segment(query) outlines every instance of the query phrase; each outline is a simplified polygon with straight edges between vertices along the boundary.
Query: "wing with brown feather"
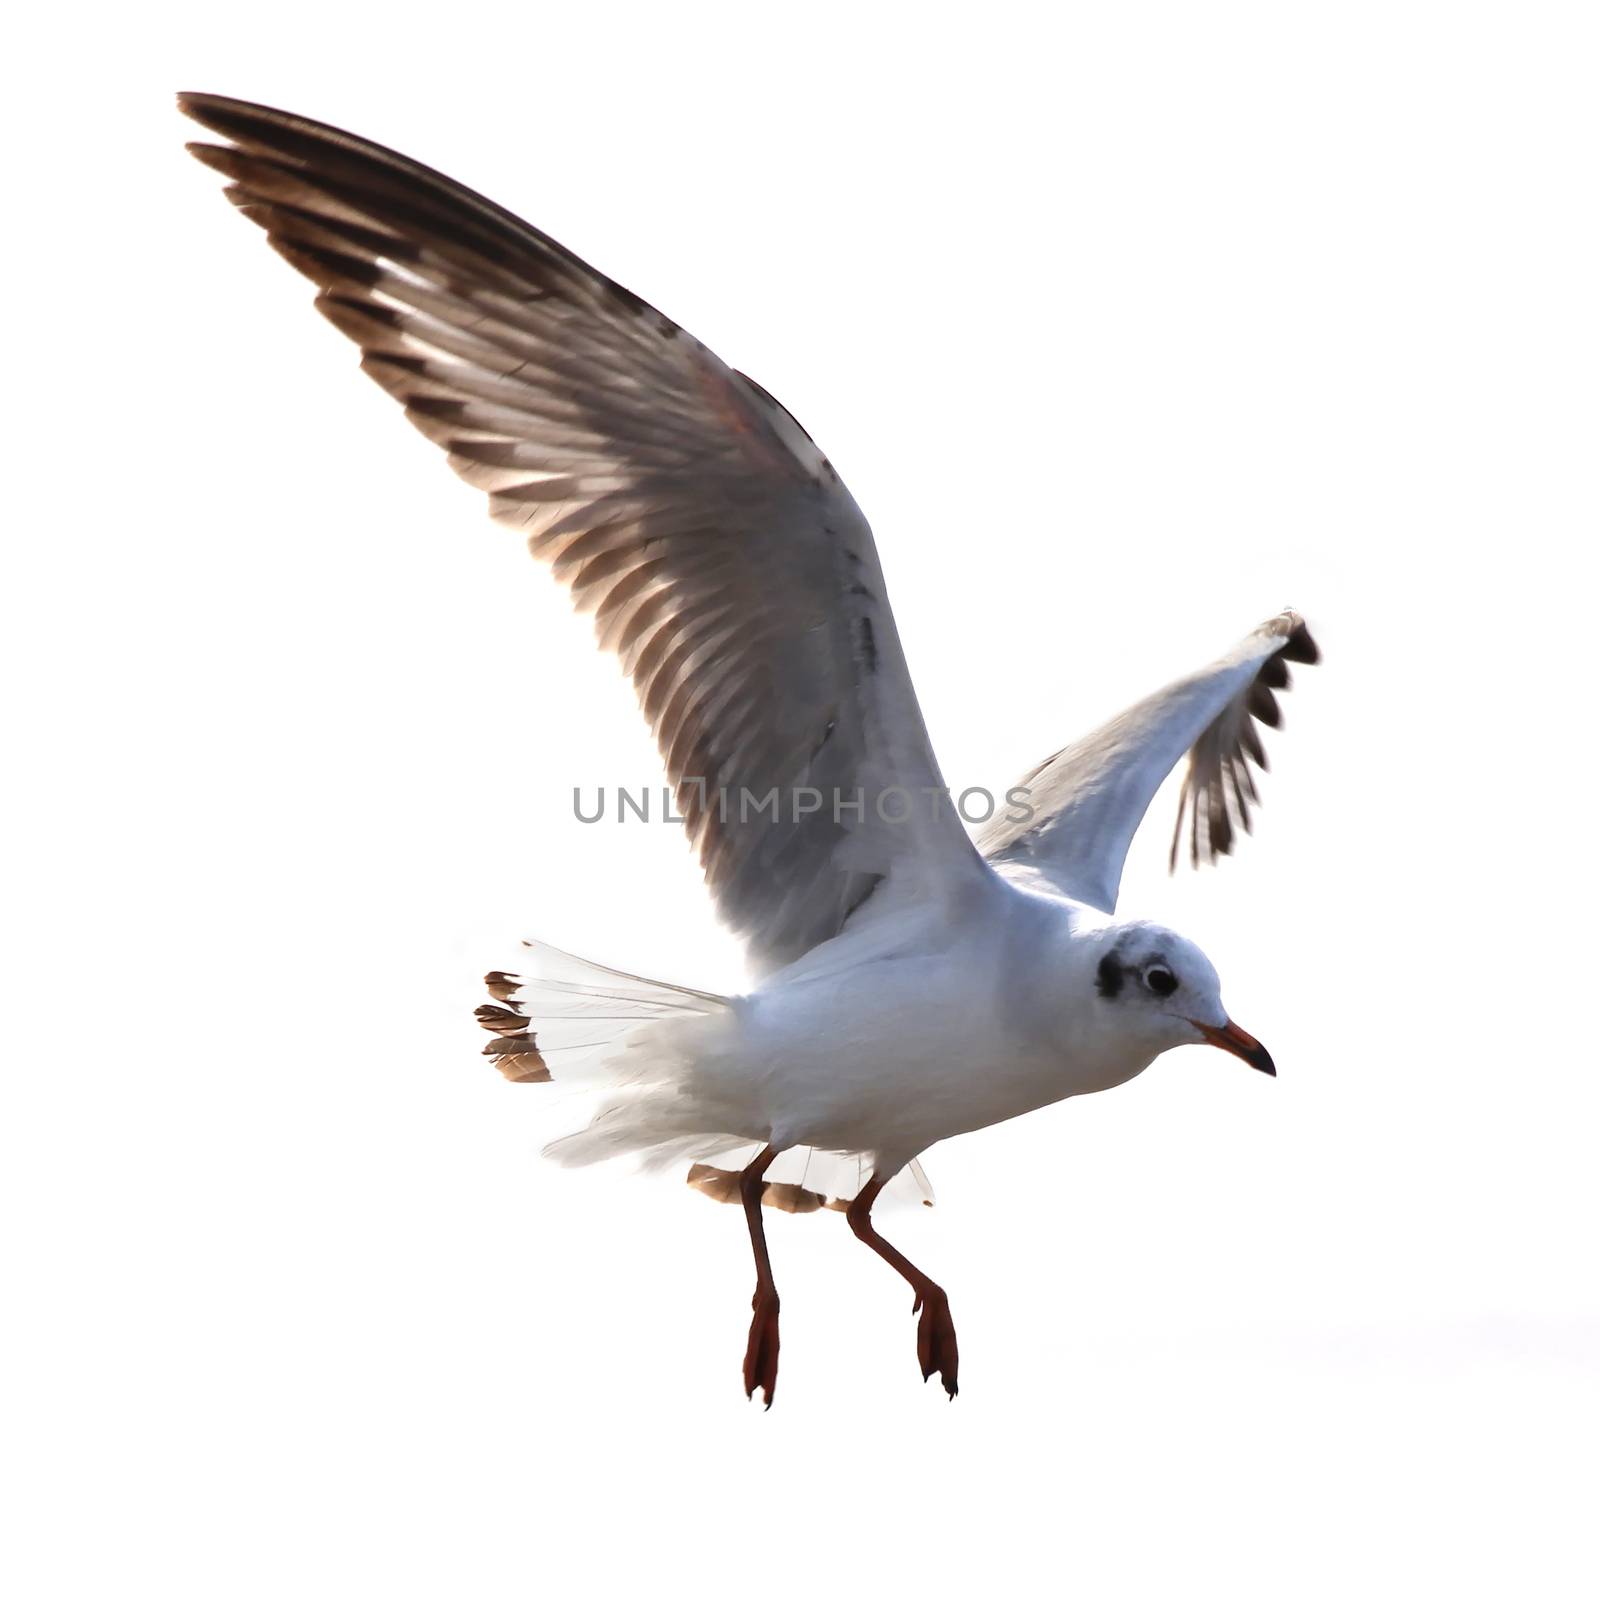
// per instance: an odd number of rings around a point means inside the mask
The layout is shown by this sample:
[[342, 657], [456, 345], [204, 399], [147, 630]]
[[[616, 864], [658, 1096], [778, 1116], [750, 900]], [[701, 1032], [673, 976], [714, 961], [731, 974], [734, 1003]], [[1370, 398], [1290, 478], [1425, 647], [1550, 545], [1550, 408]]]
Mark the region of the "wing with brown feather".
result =
[[[209, 95], [180, 96], [182, 110], [229, 143], [191, 145], [194, 155], [229, 179], [228, 195], [289, 262], [318, 286], [317, 307], [362, 350], [362, 369], [394, 396], [464, 478], [487, 491], [494, 518], [517, 529], [564, 583], [633, 679], [720, 911], [765, 969], [785, 964], [833, 933], [886, 878], [924, 893], [980, 868], [953, 812], [935, 807], [889, 826], [873, 799], [885, 790], [942, 786], [908, 675], [869, 527], [827, 460], [785, 409], [664, 316], [507, 211], [436, 172], [376, 144], [284, 112]], [[832, 797], [802, 814], [799, 791]], [[778, 817], [763, 808], [771, 790], [780, 793]]]
[[1289, 687], [1289, 662], [1315, 663], [1319, 653], [1304, 621], [1290, 610], [1263, 624], [1224, 657], [1138, 703], [1086, 737], [1049, 758], [1022, 780], [1033, 815], [1011, 823], [1002, 814], [980, 837], [979, 848], [991, 862], [1031, 867], [1069, 896], [1109, 913], [1114, 911], [1123, 867], [1132, 838], [1160, 785], [1187, 749], [1189, 754], [1171, 857], [1173, 867], [1187, 820], [1195, 865], [1231, 851], [1237, 826], [1249, 831], [1251, 807], [1259, 801], [1249, 764], [1265, 769], [1266, 760], [1255, 722], [1278, 726], [1280, 714], [1275, 691]]

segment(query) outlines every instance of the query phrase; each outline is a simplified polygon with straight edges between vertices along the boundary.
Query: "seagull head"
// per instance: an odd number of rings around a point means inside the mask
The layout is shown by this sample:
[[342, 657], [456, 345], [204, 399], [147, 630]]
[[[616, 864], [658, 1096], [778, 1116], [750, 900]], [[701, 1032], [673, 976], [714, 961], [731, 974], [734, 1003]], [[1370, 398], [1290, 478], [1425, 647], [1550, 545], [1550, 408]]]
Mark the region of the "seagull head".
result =
[[1149, 922], [1109, 925], [1097, 935], [1093, 980], [1097, 1007], [1102, 1019], [1120, 1035], [1149, 1047], [1152, 1056], [1179, 1045], [1205, 1042], [1232, 1053], [1259, 1071], [1276, 1077], [1276, 1068], [1267, 1049], [1230, 1019], [1220, 998], [1220, 980], [1210, 961], [1196, 945], [1169, 929]]

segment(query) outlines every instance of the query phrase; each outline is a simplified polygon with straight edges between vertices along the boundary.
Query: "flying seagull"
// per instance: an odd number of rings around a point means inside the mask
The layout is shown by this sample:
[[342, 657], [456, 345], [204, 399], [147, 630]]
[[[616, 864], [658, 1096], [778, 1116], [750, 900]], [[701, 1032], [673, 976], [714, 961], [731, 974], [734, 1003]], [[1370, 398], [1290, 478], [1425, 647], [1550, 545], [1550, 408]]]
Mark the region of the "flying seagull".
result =
[[1169, 1048], [1205, 1041], [1274, 1076], [1268, 1051], [1226, 1015], [1215, 970], [1197, 946], [1162, 926], [1115, 917], [1125, 853], [1162, 779], [1188, 753], [1172, 857], [1184, 846], [1195, 865], [1229, 852], [1258, 798], [1251, 767], [1266, 768], [1256, 723], [1276, 726], [1290, 664], [1318, 659], [1307, 625], [1291, 610], [1269, 620], [1214, 662], [1156, 692], [1028, 772], [975, 843], [947, 798], [904, 659], [869, 526], [828, 460], [784, 406], [653, 308], [503, 208], [396, 152], [299, 116], [219, 96], [182, 94], [180, 108], [224, 141], [189, 148], [228, 179], [227, 196], [317, 288], [316, 307], [361, 349], [361, 365], [566, 586], [635, 684], [722, 919], [744, 940], [759, 982], [733, 997], [651, 981], [530, 944], [529, 973], [490, 972], [478, 1019], [493, 1036], [486, 1050], [509, 1081], [591, 1083], [602, 1097], [590, 1124], [548, 1148], [573, 1165], [633, 1152], [650, 1164], [689, 1160], [693, 1186], [744, 1207], [757, 1269], [743, 1386], [772, 1404], [779, 1366], [779, 1306], [761, 1208], [844, 1210], [850, 1229], [913, 1287], [920, 1369], [957, 1393], [958, 1345], [945, 1291], [875, 1231], [873, 1205], [888, 1184], [926, 1186], [916, 1159], [937, 1141], [1131, 1079]]

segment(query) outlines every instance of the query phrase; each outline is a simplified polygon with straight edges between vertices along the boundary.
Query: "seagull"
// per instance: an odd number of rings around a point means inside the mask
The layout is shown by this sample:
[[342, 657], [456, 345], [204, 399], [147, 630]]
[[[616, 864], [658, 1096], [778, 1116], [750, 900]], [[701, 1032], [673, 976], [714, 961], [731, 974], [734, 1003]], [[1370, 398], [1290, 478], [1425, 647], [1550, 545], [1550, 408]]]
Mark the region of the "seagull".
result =
[[194, 92], [179, 107], [218, 139], [188, 146], [280, 254], [317, 286], [316, 308], [361, 350], [361, 365], [569, 591], [634, 684], [721, 920], [744, 941], [755, 987], [734, 997], [658, 982], [530, 943], [526, 972], [492, 971], [476, 1018], [492, 1036], [486, 1051], [509, 1082], [570, 1082], [595, 1093], [592, 1120], [546, 1149], [568, 1165], [632, 1154], [645, 1166], [689, 1162], [690, 1185], [744, 1209], [757, 1272], [742, 1376], [746, 1398], [776, 1396], [780, 1308], [762, 1210], [843, 1210], [850, 1230], [912, 1287], [919, 1369], [957, 1395], [959, 1351], [947, 1293], [876, 1230], [873, 1206], [886, 1188], [932, 1200], [918, 1158], [939, 1141], [1130, 1080], [1168, 1049], [1206, 1042], [1275, 1077], [1269, 1052], [1225, 1012], [1216, 969], [1196, 945], [1168, 928], [1115, 914], [1125, 854], [1160, 784], [1186, 755], [1171, 861], [1215, 862], [1249, 827], [1266, 758], [1256, 724], [1277, 726], [1290, 665], [1319, 659], [1306, 622], [1286, 609], [1208, 665], [1160, 689], [1027, 772], [974, 840], [948, 797], [914, 692], [869, 526], [828, 459], [780, 402], [649, 305], [507, 210], [402, 154], [300, 115]]

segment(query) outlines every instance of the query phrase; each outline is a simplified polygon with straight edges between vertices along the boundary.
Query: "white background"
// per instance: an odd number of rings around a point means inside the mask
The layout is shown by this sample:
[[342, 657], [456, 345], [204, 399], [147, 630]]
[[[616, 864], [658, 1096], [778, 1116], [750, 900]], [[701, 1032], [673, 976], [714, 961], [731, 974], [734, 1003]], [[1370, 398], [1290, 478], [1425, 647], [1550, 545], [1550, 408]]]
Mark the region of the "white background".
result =
[[[1035, 1593], [1103, 1596], [1594, 1593], [1598, 1339], [1591, 704], [1597, 405], [1596, 48], [1585, 6], [1376, 4], [859, 7], [94, 7], [9, 27], [7, 324], [10, 953], [4, 1149], [9, 1590], [20, 1596]], [[502, 200], [659, 305], [783, 399], [830, 454], [875, 525], [908, 653], [949, 780], [1000, 786], [1108, 711], [1212, 655], [1287, 602], [1311, 617], [1327, 661], [1297, 676], [1256, 836], [1217, 871], [1166, 878], [1170, 789], [1135, 847], [1122, 904], [1195, 936], [1218, 963], [1231, 1011], [1276, 1053], [1276, 1083], [1213, 1051], [1179, 1051], [1132, 1084], [932, 1151], [938, 1209], [885, 1218], [885, 1229], [950, 1288], [964, 1355], [958, 1403], [917, 1381], [908, 1292], [828, 1214], [770, 1223], [786, 1318], [778, 1405], [762, 1415], [738, 1383], [752, 1273], [741, 1218], [662, 1180], [549, 1169], [536, 1154], [573, 1112], [480, 1059], [477, 976], [529, 932], [608, 962], [715, 988], [741, 979], [677, 831], [573, 821], [572, 784], [658, 782], [659, 767], [626, 688], [549, 582], [373, 386], [288, 272], [181, 151], [180, 86], [267, 99], [388, 141]]]

